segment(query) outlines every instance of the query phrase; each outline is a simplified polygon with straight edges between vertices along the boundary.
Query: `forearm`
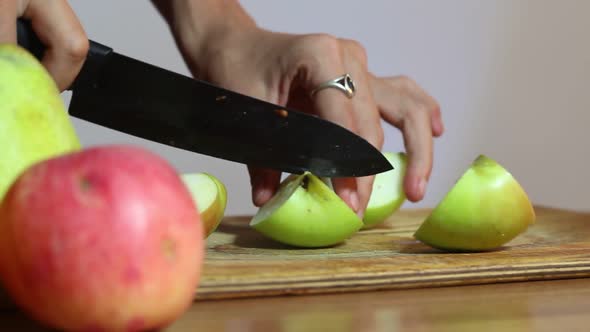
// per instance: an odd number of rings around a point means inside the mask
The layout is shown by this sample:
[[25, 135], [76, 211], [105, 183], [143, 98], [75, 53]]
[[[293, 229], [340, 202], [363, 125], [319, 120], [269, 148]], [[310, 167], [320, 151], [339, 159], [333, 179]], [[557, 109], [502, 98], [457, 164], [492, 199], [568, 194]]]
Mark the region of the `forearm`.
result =
[[153, 4], [168, 24], [177, 42], [182, 49], [190, 48], [193, 52], [197, 49], [203, 49], [213, 41], [223, 38], [228, 34], [235, 31], [242, 31], [256, 28], [256, 24], [241, 6], [238, 0], [151, 0]]

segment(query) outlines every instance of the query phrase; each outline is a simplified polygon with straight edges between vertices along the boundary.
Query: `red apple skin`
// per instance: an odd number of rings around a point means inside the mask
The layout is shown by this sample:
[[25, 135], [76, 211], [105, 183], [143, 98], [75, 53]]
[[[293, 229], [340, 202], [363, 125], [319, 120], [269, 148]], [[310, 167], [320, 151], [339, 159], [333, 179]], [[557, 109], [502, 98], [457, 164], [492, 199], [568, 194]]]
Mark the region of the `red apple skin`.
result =
[[11, 186], [0, 208], [0, 276], [4, 286], [15, 302], [34, 318], [56, 328], [67, 331], [142, 331], [162, 328], [172, 323], [188, 309], [198, 286], [204, 255], [204, 236], [199, 214], [188, 191], [177, 174], [166, 161], [151, 153], [136, 147], [116, 145], [94, 147], [43, 161], [30, 167]]

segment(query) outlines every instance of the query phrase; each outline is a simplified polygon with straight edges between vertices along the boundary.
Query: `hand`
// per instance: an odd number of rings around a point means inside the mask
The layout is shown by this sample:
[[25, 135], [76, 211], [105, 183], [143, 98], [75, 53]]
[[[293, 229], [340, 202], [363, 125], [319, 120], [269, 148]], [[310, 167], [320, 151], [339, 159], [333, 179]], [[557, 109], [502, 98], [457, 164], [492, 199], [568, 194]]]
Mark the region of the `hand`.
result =
[[[402, 130], [409, 159], [409, 165], [404, 187], [410, 201], [417, 201], [423, 198], [432, 165], [432, 137], [442, 135], [443, 127], [438, 104], [413, 81], [406, 77], [377, 78], [368, 72], [366, 56], [363, 49], [356, 42], [338, 39], [324, 35], [286, 35], [261, 31], [251, 34], [249, 43], [245, 36], [228, 44], [223, 44], [223, 51], [215, 52], [204, 58], [186, 57], [195, 73], [206, 79], [231, 89], [289, 107], [302, 110], [310, 110], [355, 132], [381, 150], [383, 143], [383, 130], [380, 122], [381, 118]], [[334, 180], [335, 191], [355, 210], [362, 214], [369, 200], [374, 176]], [[268, 200], [276, 190], [280, 177], [279, 172], [250, 168], [254, 204], [259, 206]], [[332, 89], [321, 90], [311, 99], [308, 93], [319, 84], [343, 73], [350, 73], [357, 85], [357, 94], [350, 100], [339, 91]]]
[[47, 48], [42, 63], [54, 79], [60, 91], [65, 90], [73, 81], [78, 74], [85, 60], [89, 46], [88, 40], [84, 31], [73, 11], [65, 0], [0, 0], [0, 43], [11, 43], [16, 44], [16, 19], [20, 16], [31, 21], [33, 29], [41, 41]]
[[415, 202], [420, 200], [424, 197], [425, 189], [431, 173], [433, 158], [433, 137], [440, 137], [444, 131], [444, 127], [438, 103], [411, 79], [404, 76], [378, 78], [371, 75], [371, 90], [378, 107], [381, 117], [390, 124], [400, 129], [403, 134], [405, 146], [409, 161], [404, 183], [404, 189], [409, 200]]
[[[272, 32], [258, 28], [232, 0], [219, 9], [219, 1], [190, 1], [186, 0], [172, 5], [168, 2], [154, 1], [169, 22], [182, 54], [194, 76], [214, 83], [229, 89], [274, 103], [296, 109], [313, 112], [324, 118], [339, 124], [358, 134], [381, 150], [383, 143], [382, 118], [402, 130], [409, 159], [409, 165], [405, 181], [405, 190], [409, 199], [414, 202], [422, 199], [432, 166], [432, 139], [444, 132], [438, 104], [414, 82], [404, 77], [377, 78], [368, 71], [366, 52], [359, 43], [323, 34], [297, 35]], [[362, 215], [370, 197], [374, 176], [333, 180], [334, 190], [349, 206]], [[260, 206], [270, 199], [276, 190], [280, 180], [280, 172], [250, 168], [253, 204]], [[357, 93], [351, 100], [336, 89], [324, 89], [311, 98], [309, 93], [321, 83], [339, 76], [348, 72], [355, 81]]]

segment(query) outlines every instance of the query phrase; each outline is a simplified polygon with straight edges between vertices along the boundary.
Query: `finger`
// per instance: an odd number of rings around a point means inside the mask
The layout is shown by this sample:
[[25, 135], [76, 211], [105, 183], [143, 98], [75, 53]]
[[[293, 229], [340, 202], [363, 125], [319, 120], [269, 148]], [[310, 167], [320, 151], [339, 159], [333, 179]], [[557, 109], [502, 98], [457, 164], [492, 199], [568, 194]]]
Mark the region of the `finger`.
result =
[[[345, 68], [351, 75], [354, 79], [356, 90], [355, 96], [352, 99], [352, 108], [353, 120], [357, 127], [358, 134], [378, 149], [381, 150], [383, 145], [383, 130], [381, 126], [381, 119], [378, 108], [373, 98], [370, 88], [369, 78], [367, 68], [367, 58], [365, 50], [358, 42], [351, 40], [343, 40]], [[357, 188], [359, 199], [359, 215], [363, 215], [371, 195], [373, 183], [375, 176], [357, 177]]]
[[401, 129], [402, 123], [402, 119], [404, 118], [406, 109], [403, 105], [402, 100], [402, 93], [397, 85], [397, 78], [394, 77], [387, 80], [370, 75], [370, 84], [374, 99], [378, 106], [382, 118], [390, 124]]
[[280, 181], [281, 172], [248, 166], [248, 171], [250, 176], [250, 180], [252, 191], [252, 201], [255, 206], [260, 207], [270, 200], [278, 188]]
[[[342, 51], [340, 43], [337, 39], [326, 36], [315, 36], [304, 40], [304, 45], [300, 48], [306, 53], [302, 54], [296, 54], [293, 58], [294, 63], [299, 64], [306, 72], [304, 76], [306, 80], [303, 84], [307, 91], [311, 91], [321, 84], [344, 74], [346, 69], [344, 65]], [[343, 92], [333, 88], [321, 89], [312, 96], [312, 103], [314, 108], [319, 116], [342, 126], [357, 134], [358, 132], [354, 121], [352, 100], [347, 97]], [[348, 205], [354, 211], [358, 213], [360, 207], [356, 178], [334, 178], [332, 181], [334, 190]], [[301, 59], [305, 60], [302, 64]]]
[[406, 176], [404, 180], [404, 188], [409, 200], [415, 202], [421, 200], [424, 196], [426, 187], [432, 166], [432, 149], [433, 141], [429, 112], [423, 108], [417, 108], [408, 113], [403, 122], [402, 130], [408, 157], [408, 163]]
[[[250, 179], [252, 203], [257, 207], [260, 207], [268, 202], [275, 194], [280, 184], [281, 172], [275, 170], [256, 167], [249, 165], [247, 167]], [[227, 89], [275, 103], [282, 104], [270, 95], [270, 89], [259, 81], [253, 82], [227, 79], [218, 78], [212, 81], [222, 86]], [[252, 78], [257, 73], [252, 73]]]
[[430, 115], [431, 127], [433, 137], [438, 137], [442, 135], [444, 131], [444, 127], [440, 110], [440, 106], [436, 100], [430, 95], [416, 84], [411, 82], [410, 86], [412, 90], [416, 100], [419, 100], [425, 107], [428, 111]]
[[[336, 123], [358, 134], [357, 126], [353, 121], [353, 117], [351, 112], [352, 106], [345, 96], [339, 91], [334, 90], [330, 91], [325, 90], [320, 94], [316, 95], [315, 104], [320, 116], [326, 119]], [[355, 178], [343, 177], [332, 179], [334, 191], [357, 213], [361, 213], [360, 208], [360, 199]]]
[[42, 43], [47, 46], [42, 62], [56, 82], [61, 92], [69, 87], [79, 72], [83, 64], [87, 54], [89, 43], [83, 28], [66, 1], [61, 1], [31, 0], [22, 16], [30, 20], [33, 28]]
[[415, 100], [424, 107], [427, 112], [428, 112], [431, 130], [431, 135], [435, 137], [441, 136], [444, 130], [444, 128], [441, 115], [440, 106], [434, 98], [412, 81], [410, 82], [409, 88], [413, 95]]
[[404, 189], [409, 200], [416, 202], [423, 198], [432, 167], [432, 155], [433, 135], [442, 134], [443, 128], [438, 104], [412, 81], [404, 77], [396, 77], [385, 80], [371, 76], [371, 83], [376, 101], [382, 116], [386, 121], [402, 130], [405, 144], [408, 155], [408, 166], [406, 175], [404, 179]]
[[0, 0], [0, 43], [10, 43], [15, 44], [17, 40], [16, 35], [16, 18], [18, 17], [17, 8], [17, 0]]
[[[401, 129], [401, 121], [408, 110], [408, 105], [417, 104], [423, 104], [430, 113], [431, 128], [433, 136], [438, 137], [442, 135], [444, 131], [444, 126], [439, 105], [435, 99], [429, 95], [416, 84], [408, 78], [402, 76], [383, 78], [379, 78], [369, 73], [370, 82], [374, 97], [377, 102], [383, 118], [389, 123]], [[410, 99], [411, 102], [404, 101], [403, 98]]]
[[[211, 82], [219, 85], [229, 90], [278, 104], [282, 104], [273, 94], [271, 89], [264, 84], [264, 80], [259, 77], [260, 72], [252, 71], [241, 72], [243, 76], [253, 78], [249, 80], [237, 80], [232, 77], [228, 77], [223, 74], [218, 74], [212, 77], [208, 78]], [[251, 198], [252, 202], [256, 207], [260, 207], [266, 203], [273, 197], [280, 183], [281, 172], [274, 170], [261, 168], [248, 165], [247, 167], [250, 179], [251, 191]], [[197, 71], [189, 64], [194, 60], [188, 55], [186, 59], [193, 74]]]
[[436, 102], [435, 103], [434, 111], [432, 113], [432, 135], [436, 137], [440, 137], [444, 132], [444, 124], [443, 122], [441, 113], [440, 108]]

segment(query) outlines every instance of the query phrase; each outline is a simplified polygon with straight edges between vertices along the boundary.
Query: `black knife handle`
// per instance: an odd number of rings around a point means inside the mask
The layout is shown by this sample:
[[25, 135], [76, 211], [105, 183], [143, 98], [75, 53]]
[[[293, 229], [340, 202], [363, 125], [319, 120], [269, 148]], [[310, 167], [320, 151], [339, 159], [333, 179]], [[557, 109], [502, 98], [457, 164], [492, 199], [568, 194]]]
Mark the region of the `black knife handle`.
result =
[[[112, 48], [93, 41], [89, 39], [89, 50], [83, 66], [73, 83], [65, 90], [73, 90], [78, 87], [87, 87], [95, 84], [98, 76], [97, 74], [112, 52]], [[31, 53], [40, 61], [44, 55], [45, 47], [33, 30], [30, 21], [20, 18], [17, 21], [17, 44], [26, 49]]]

